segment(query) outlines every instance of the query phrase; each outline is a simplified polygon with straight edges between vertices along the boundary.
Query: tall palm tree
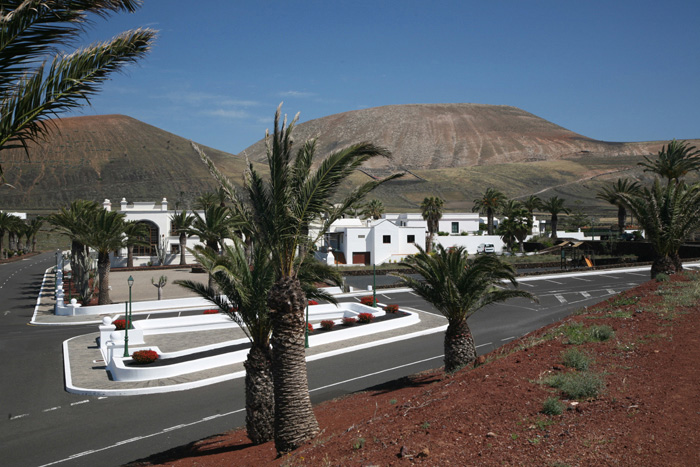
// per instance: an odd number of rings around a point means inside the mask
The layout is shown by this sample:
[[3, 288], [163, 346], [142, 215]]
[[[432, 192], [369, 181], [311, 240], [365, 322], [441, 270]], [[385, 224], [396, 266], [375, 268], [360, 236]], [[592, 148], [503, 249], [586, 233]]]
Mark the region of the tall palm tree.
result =
[[149, 236], [150, 230], [148, 226], [144, 222], [132, 221], [125, 221], [124, 235], [125, 233], [124, 243], [127, 249], [127, 268], [134, 268], [134, 259], [133, 250], [135, 246], [148, 246], [149, 242], [147, 238]]
[[512, 199], [508, 199], [502, 203], [500, 211], [503, 216], [507, 217], [511, 217], [514, 213], [519, 211], [524, 208], [522, 202]]
[[70, 54], [57, 53], [58, 46], [71, 43], [83, 33], [90, 15], [106, 17], [115, 12], [124, 11], [132, 12], [140, 5], [140, 1], [128, 0], [32, 0], [20, 1], [3, 1], [0, 17], [3, 32], [0, 38], [0, 136], [0, 149], [19, 147], [27, 149], [27, 142], [38, 140], [50, 127], [47, 119], [66, 111], [84, 105], [98, 90], [100, 85], [111, 75], [143, 57], [150, 48], [155, 38], [155, 31], [147, 29], [127, 31], [107, 41], [81, 48]]
[[627, 212], [625, 202], [619, 195], [623, 193], [628, 194], [636, 194], [640, 191], [640, 186], [638, 182], [627, 179], [618, 179], [609, 187], [603, 187], [603, 189], [597, 193], [596, 197], [618, 207], [618, 229], [621, 235], [624, 232], [626, 224]]
[[182, 266], [186, 265], [186, 249], [187, 239], [193, 222], [195, 218], [193, 215], [189, 214], [184, 210], [175, 213], [170, 217], [171, 223], [171, 231], [179, 236], [180, 264]]
[[523, 205], [515, 206], [509, 207], [508, 217], [503, 220], [498, 226], [497, 233], [501, 235], [509, 250], [511, 250], [516, 240], [519, 244], [520, 253], [524, 253], [524, 241], [532, 231], [533, 222], [532, 215]]
[[690, 172], [700, 170], [700, 150], [697, 150], [695, 146], [689, 146], [687, 142], [683, 141], [678, 141], [674, 139], [662, 148], [657, 155], [656, 159], [652, 160], [649, 156], [645, 156], [645, 161], [637, 164], [645, 168], [644, 171], [653, 172], [666, 179], [670, 183], [675, 180], [678, 184], [680, 179]]
[[220, 246], [223, 247], [224, 239], [232, 237], [232, 230], [233, 224], [230, 210], [217, 204], [211, 204], [205, 210], [203, 216], [195, 211], [191, 226], [188, 230], [188, 234], [198, 236], [200, 240], [209, 248], [216, 252], [220, 251]]
[[501, 192], [493, 188], [489, 187], [481, 197], [474, 200], [474, 205], [471, 212], [476, 212], [485, 213], [487, 217], [487, 230], [489, 235], [493, 235], [494, 232], [493, 223], [494, 214], [499, 211], [506, 199], [505, 195]]
[[557, 238], [558, 216], [560, 214], [568, 214], [572, 211], [570, 209], [564, 206], [564, 200], [555, 195], [556, 196], [551, 197], [543, 202], [542, 207], [543, 210], [551, 214], [551, 238], [555, 239]]
[[125, 238], [124, 236], [126, 227], [125, 214], [117, 211], [108, 211], [103, 208], [94, 212], [88, 221], [90, 228], [84, 239], [85, 244], [97, 251], [98, 257], [98, 270], [99, 280], [98, 305], [111, 304], [109, 293], [110, 252], [117, 250], [123, 247], [125, 243]]
[[476, 350], [471, 332], [467, 322], [468, 318], [480, 309], [491, 303], [501, 302], [517, 296], [536, 300], [532, 294], [516, 289], [507, 289], [498, 287], [502, 281], [509, 281], [513, 286], [517, 286], [514, 268], [493, 255], [478, 256], [475, 260], [469, 260], [467, 252], [463, 247], [446, 249], [441, 245], [437, 245], [434, 254], [428, 254], [419, 247], [419, 253], [408, 257], [401, 262], [413, 272], [421, 276], [423, 281], [407, 275], [399, 275], [417, 294], [430, 303], [449, 320], [444, 340], [444, 353], [445, 371], [451, 373], [471, 363], [476, 357]]
[[9, 232], [9, 239], [10, 249], [18, 253], [22, 249], [21, 238], [24, 234], [25, 226], [24, 221], [20, 218], [16, 216], [12, 216], [11, 226]]
[[384, 205], [380, 200], [376, 199], [372, 199], [365, 205], [361, 215], [367, 219], [372, 219], [376, 220], [381, 218], [385, 211]]
[[[299, 279], [299, 271], [306, 259], [311, 246], [326, 233], [331, 223], [340, 218], [353, 205], [380, 184], [396, 176], [370, 181], [356, 188], [336, 205], [330, 204], [340, 185], [363, 163], [376, 156], [389, 157], [389, 152], [368, 143], [358, 143], [333, 153], [319, 162], [313, 171], [312, 164], [316, 148], [316, 140], [305, 141], [295, 153], [292, 135], [298, 115], [287, 125], [286, 118], [280, 123], [281, 104], [275, 115], [273, 135], [266, 134], [267, 158], [271, 177], [265, 181], [251, 164], [248, 168], [245, 188], [250, 204], [250, 211], [246, 214], [240, 207], [244, 204], [228, 180], [215, 170], [210, 160], [206, 162], [233, 202], [233, 208], [239, 215], [247, 217], [256, 242], [269, 249], [275, 274], [275, 283], [268, 294], [268, 305], [271, 310], [273, 333], [272, 339], [275, 410], [275, 447], [280, 454], [295, 449], [319, 432], [318, 423], [314, 415], [309, 396], [304, 344], [306, 298]], [[309, 236], [309, 224], [320, 219], [322, 223], [315, 239]], [[206, 161], [206, 155], [194, 144], [195, 148]]]
[[[272, 328], [271, 318], [267, 304], [267, 296], [275, 280], [274, 270], [271, 266], [271, 257], [264, 247], [255, 248], [250, 259], [240, 239], [234, 238], [233, 246], [226, 245], [220, 256], [210, 249], [197, 246], [191, 252], [206, 271], [213, 276], [218, 290], [193, 281], [176, 281], [175, 283], [193, 291], [213, 303], [239, 325], [251, 342], [251, 347], [244, 365], [246, 372], [246, 429], [249, 437], [254, 444], [262, 444], [274, 438], [274, 390], [272, 370], [272, 350], [270, 344]], [[335, 304], [334, 298], [315, 287], [313, 283], [330, 280], [334, 284], [342, 283], [342, 279], [336, 269], [316, 261], [306, 261], [300, 271], [299, 277], [307, 297], [323, 298]]]
[[438, 197], [425, 197], [421, 204], [421, 213], [423, 218], [427, 224], [428, 235], [426, 237], [426, 252], [432, 252], [433, 237], [439, 231], [439, 222], [443, 214], [444, 201]]
[[700, 184], [688, 185], [682, 181], [675, 183], [668, 183], [664, 188], [657, 178], [651, 188], [644, 188], [636, 193], [619, 193], [620, 198], [630, 209], [643, 229], [654, 250], [655, 256], [651, 269], [651, 277], [654, 278], [660, 273], [672, 274], [682, 270], [682, 264], [678, 253], [681, 245], [691, 233], [700, 227]]

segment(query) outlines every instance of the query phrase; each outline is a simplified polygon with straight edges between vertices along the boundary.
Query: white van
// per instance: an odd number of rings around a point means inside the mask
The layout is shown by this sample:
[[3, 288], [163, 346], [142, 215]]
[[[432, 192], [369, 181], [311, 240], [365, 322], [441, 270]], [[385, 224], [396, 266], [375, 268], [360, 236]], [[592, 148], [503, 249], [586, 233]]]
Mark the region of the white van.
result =
[[477, 251], [476, 249], [477, 254], [488, 253], [495, 254], [495, 248], [493, 244], [487, 244], [483, 243], [479, 245], [478, 244]]

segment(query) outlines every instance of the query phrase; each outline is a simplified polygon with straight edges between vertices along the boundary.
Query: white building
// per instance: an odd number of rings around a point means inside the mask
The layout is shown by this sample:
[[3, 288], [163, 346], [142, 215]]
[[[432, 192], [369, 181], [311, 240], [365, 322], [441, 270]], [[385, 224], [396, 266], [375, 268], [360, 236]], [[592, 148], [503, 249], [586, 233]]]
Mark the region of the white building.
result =
[[[165, 197], [158, 206], [155, 202], [138, 202], [128, 203], [126, 199], [121, 198], [119, 211], [125, 214], [127, 221], [133, 221], [146, 224], [149, 229], [148, 246], [134, 246], [134, 266], [144, 266], [150, 264], [158, 264], [157, 250], [161, 245], [165, 245], [167, 253], [165, 264], [178, 264], [180, 257], [179, 235], [172, 232], [171, 225], [171, 216], [175, 214], [176, 210], [168, 210], [168, 203]], [[126, 247], [115, 256], [112, 256], [111, 267], [125, 267], [127, 263]], [[186, 248], [192, 248], [197, 244], [201, 243], [198, 237], [194, 236], [187, 239]], [[109, 199], [105, 199], [102, 206], [107, 210], [112, 211], [112, 204]], [[186, 257], [188, 264], [194, 262], [194, 258], [187, 253]]]

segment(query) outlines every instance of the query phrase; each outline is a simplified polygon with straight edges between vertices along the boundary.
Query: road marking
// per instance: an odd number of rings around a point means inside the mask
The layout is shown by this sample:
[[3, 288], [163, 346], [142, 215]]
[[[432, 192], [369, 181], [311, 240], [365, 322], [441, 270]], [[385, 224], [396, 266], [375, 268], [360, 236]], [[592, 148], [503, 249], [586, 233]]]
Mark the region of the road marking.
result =
[[567, 300], [562, 295], [558, 294], [554, 294], [555, 298], [557, 298], [561, 304], [566, 303], [567, 303]]
[[71, 459], [84, 456], [92, 453], [96, 451], [90, 450], [76, 454], [72, 455], [69, 459]]
[[57, 410], [61, 408], [61, 406], [58, 406], [54, 407], [42, 410], [42, 412], [48, 412]]
[[533, 287], [533, 288], [536, 286], [525, 282], [518, 282], [519, 287], [520, 285], [529, 287]]
[[618, 293], [615, 290], [611, 289], [606, 289], [606, 290], [609, 294], [614, 295]]
[[10, 417], [10, 420], [14, 420], [22, 418], [29, 416], [29, 414], [21, 414], [17, 415]]
[[515, 339], [516, 337], [517, 336], [513, 336], [506, 338], [500, 340], [503, 342]]
[[4, 312], [4, 316], [6, 316], [10, 313], [12, 312], [8, 310]]
[[82, 404], [88, 403], [91, 401], [89, 400], [83, 400], [81, 401], [76, 402], [69, 404], [72, 406], [74, 406]]
[[583, 291], [585, 292], [580, 292], [582, 296], [586, 298], [590, 298], [591, 296], [591, 294], [587, 292]]
[[551, 282], [559, 285], [563, 285], [564, 283], [548, 279], [544, 280], [547, 282]]
[[162, 432], [167, 432], [179, 429], [184, 427], [185, 426], [184, 424], [180, 424], [175, 426], [163, 429]]
[[589, 279], [586, 279], [578, 277], [571, 277], [571, 279], [572, 279], [583, 281], [590, 282], [593, 280]]
[[599, 277], [611, 278], [615, 279], [619, 279], [621, 277], [616, 276], [606, 275], [600, 275]]
[[637, 273], [630, 272], [626, 274], [631, 275], [632, 275], [644, 277], [648, 277], [648, 274], [645, 274]]

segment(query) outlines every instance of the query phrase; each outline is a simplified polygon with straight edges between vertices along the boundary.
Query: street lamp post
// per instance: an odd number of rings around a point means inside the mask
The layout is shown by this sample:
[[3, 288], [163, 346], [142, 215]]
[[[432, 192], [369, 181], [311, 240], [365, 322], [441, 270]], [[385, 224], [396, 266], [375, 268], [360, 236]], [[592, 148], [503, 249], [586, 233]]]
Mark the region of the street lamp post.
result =
[[130, 325], [131, 321], [130, 317], [132, 313], [132, 288], [134, 281], [133, 277], [130, 275], [127, 281], [129, 286], [129, 302], [125, 304], [125, 336], [124, 353], [123, 357], [125, 358], [129, 357], [128, 344], [128, 332]]
[[377, 305], [376, 296], [376, 264], [374, 260], [373, 263], [373, 306], [375, 309]]
[[309, 348], [309, 304], [307, 300], [306, 315], [305, 338], [305, 348]]

